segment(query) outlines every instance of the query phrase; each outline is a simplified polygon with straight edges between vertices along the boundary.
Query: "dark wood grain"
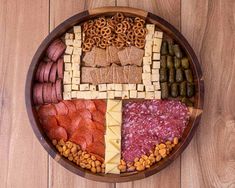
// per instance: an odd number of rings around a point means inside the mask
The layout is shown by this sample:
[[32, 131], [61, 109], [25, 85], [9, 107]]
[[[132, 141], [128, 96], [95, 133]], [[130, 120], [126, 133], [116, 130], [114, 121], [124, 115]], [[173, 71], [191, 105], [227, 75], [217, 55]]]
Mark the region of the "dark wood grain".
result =
[[[100, 12], [97, 8], [95, 11], [85, 11], [70, 18], [61, 24], [53, 30], [43, 42], [36, 53], [32, 61], [28, 74], [27, 79], [26, 92], [27, 108], [33, 129], [42, 144], [52, 157], [62, 165], [69, 170], [79, 175], [88, 179], [99, 181], [110, 182], [120, 182], [141, 179], [149, 176], [154, 174], [158, 172], [164, 168], [176, 159], [183, 151], [190, 141], [199, 123], [202, 110], [204, 90], [201, 70], [197, 58], [192, 49], [186, 40], [175, 27], [170, 24], [161, 18], [151, 13], [147, 13], [146, 21], [156, 24], [164, 33], [167, 33], [173, 37], [182, 47], [187, 54], [190, 60], [193, 69], [195, 74], [197, 90], [197, 94], [195, 100], [195, 104], [194, 108], [189, 124], [186, 129], [180, 143], [173, 151], [171, 155], [152, 167], [142, 172], [132, 174], [126, 173], [119, 175], [106, 174], [100, 175], [95, 175], [88, 171], [85, 171], [74, 164], [66, 160], [55, 153], [55, 150], [41, 132], [38, 126], [37, 120], [33, 113], [32, 102], [31, 98], [32, 92], [31, 94], [33, 79], [33, 75], [36, 65], [39, 61], [43, 54], [46, 48], [52, 41], [74, 25], [86, 20], [90, 19], [89, 13], [92, 13], [91, 17], [102, 15], [100, 14], [106, 13], [110, 14], [113, 13], [113, 7], [105, 7]], [[128, 16], [131, 12], [135, 12], [134, 15], [138, 15], [139, 11], [141, 13], [142, 11], [131, 8], [120, 8], [121, 12], [123, 10], [124, 15], [127, 9], [130, 9], [127, 14]]]

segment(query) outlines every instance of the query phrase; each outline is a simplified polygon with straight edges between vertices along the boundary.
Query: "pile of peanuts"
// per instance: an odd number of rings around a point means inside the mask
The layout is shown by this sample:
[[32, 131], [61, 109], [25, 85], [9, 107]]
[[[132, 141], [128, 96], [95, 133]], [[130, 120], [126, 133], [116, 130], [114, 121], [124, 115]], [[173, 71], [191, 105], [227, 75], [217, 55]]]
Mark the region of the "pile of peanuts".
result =
[[94, 45], [100, 48], [105, 48], [111, 45], [116, 47], [119, 49], [132, 45], [140, 48], [144, 48], [145, 44], [145, 37], [147, 33], [145, 26], [145, 20], [138, 17], [133, 18], [125, 17], [122, 13], [118, 13], [110, 18], [100, 17], [94, 20], [90, 20], [84, 23], [82, 27], [84, 34], [85, 39], [83, 43], [83, 51], [86, 52], [91, 50]]
[[96, 156], [93, 155], [88, 153], [89, 152], [83, 151], [81, 150], [80, 146], [70, 141], [64, 142], [62, 139], [58, 141], [54, 139], [53, 141], [52, 139], [53, 146], [54, 144], [60, 154], [67, 158], [68, 158], [68, 160], [72, 161], [81, 167], [85, 169], [87, 169], [94, 173], [104, 173], [105, 171], [105, 166], [104, 161], [98, 160]]
[[134, 161], [135, 162], [126, 162], [123, 160], [121, 160], [120, 164], [118, 167], [121, 172], [131, 172], [136, 170], [138, 171], [142, 171], [149, 168], [154, 164], [158, 162], [162, 159], [166, 157], [178, 143], [179, 141], [177, 137], [175, 137], [172, 142], [170, 141], [166, 141], [165, 143], [161, 143], [155, 146], [155, 147], [154, 151], [150, 151], [150, 155], [149, 156], [145, 155], [143, 155], [139, 158], [135, 158]]

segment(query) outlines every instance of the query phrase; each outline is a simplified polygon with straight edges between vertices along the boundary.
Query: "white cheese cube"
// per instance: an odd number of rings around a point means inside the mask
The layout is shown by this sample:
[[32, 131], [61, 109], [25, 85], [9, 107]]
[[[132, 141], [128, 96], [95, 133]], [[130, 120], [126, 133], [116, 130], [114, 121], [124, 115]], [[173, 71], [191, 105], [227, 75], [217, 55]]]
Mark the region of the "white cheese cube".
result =
[[63, 60], [64, 58], [64, 62], [69, 62], [70, 64], [71, 60], [71, 55], [64, 55]]
[[136, 90], [132, 90], [131, 92], [130, 90], [130, 98], [137, 98], [137, 91]]
[[96, 91], [96, 85], [90, 85], [90, 90], [92, 91]]
[[157, 38], [163, 38], [163, 32], [161, 31], [155, 31], [154, 33], [154, 37]]
[[76, 85], [80, 84], [80, 78], [73, 77], [72, 80], [72, 84], [78, 84]]
[[154, 88], [154, 90], [160, 90], [160, 82], [153, 82]]
[[80, 54], [81, 56], [82, 51], [81, 44], [82, 44], [81, 40], [74, 40], [73, 46], [76, 47], [76, 53]]
[[160, 61], [152, 61], [152, 68], [156, 69], [160, 69]]
[[90, 89], [89, 84], [80, 84], [80, 89], [81, 91], [85, 91]]
[[63, 99], [66, 100], [70, 100], [71, 98], [71, 92], [63, 92]]
[[75, 40], [81, 40], [82, 38], [82, 34], [80, 33], [75, 33]]
[[[151, 81], [155, 81], [153, 82], [159, 81], [159, 76], [160, 78], [159, 73], [160, 72], [153, 72], [151, 76]], [[157, 68], [157, 70], [158, 70], [158, 69]]]
[[118, 91], [122, 91], [122, 84], [114, 84], [115, 86], [115, 90]]
[[110, 99], [114, 99], [115, 95], [115, 91], [107, 91], [107, 97]]
[[154, 34], [155, 30], [155, 24], [146, 24], [146, 28], [148, 32], [148, 34]]
[[152, 33], [148, 33], [145, 38], [146, 42], [150, 42], [152, 45], [153, 35]]
[[153, 41], [153, 45], [160, 46], [161, 46], [162, 42], [162, 39], [160, 38], [154, 38]]
[[77, 91], [72, 91], [71, 94], [71, 98], [77, 98]]
[[159, 75], [159, 69], [153, 69], [151, 70], [152, 74], [156, 74]]
[[128, 85], [129, 89], [130, 90], [136, 90], [136, 84], [130, 84]]
[[[145, 46], [144, 50], [145, 49], [146, 50], [150, 50], [152, 53], [152, 41], [146, 41]], [[152, 54], [151, 53], [151, 55], [152, 55]]]
[[77, 84], [72, 84], [72, 90], [77, 91], [79, 90], [79, 85]]
[[70, 63], [64, 63], [64, 67], [65, 71], [71, 71], [72, 69], [72, 64]]
[[153, 60], [160, 60], [160, 53], [153, 53]]
[[79, 99], [83, 99], [84, 97], [84, 91], [77, 91], [77, 98]]
[[78, 63], [72, 63], [72, 70], [74, 70], [79, 71], [80, 69], [80, 64]]
[[99, 92], [97, 91], [91, 91], [91, 98], [93, 99], [97, 99], [99, 96]]
[[107, 99], [107, 92], [99, 92], [98, 98], [101, 99]]
[[122, 84], [122, 87], [123, 91], [128, 91], [129, 89], [129, 85], [127, 84]]
[[65, 39], [65, 43], [68, 47], [69, 45], [72, 46], [73, 44], [73, 39]]
[[151, 71], [150, 65], [143, 65], [143, 72], [146, 73], [150, 73]]
[[64, 71], [63, 83], [66, 84], [71, 84], [71, 76], [69, 71]]
[[154, 99], [154, 92], [146, 92], [145, 97], [145, 99]]
[[154, 94], [154, 98], [157, 99], [161, 99], [161, 91], [155, 91]]
[[140, 91], [144, 91], [144, 85], [142, 84], [138, 84], [137, 86], [137, 90]]
[[108, 91], [115, 90], [115, 85], [113, 84], [107, 84], [107, 89]]
[[[75, 63], [80, 63], [81, 62], [80, 59], [80, 55], [72, 55], [72, 62]], [[74, 50], [75, 50], [75, 49], [74, 48]]]
[[73, 29], [74, 33], [81, 33], [81, 26], [79, 24], [78, 26], [74, 26]]
[[145, 98], [145, 92], [137, 92], [137, 98]]
[[154, 85], [147, 85], [146, 87], [145, 85], [145, 89], [148, 93], [148, 91], [154, 91]]
[[155, 45], [153, 45], [152, 53], [153, 52], [160, 53], [161, 45], [160, 47]]
[[64, 40], [73, 39], [74, 39], [74, 37], [73, 33], [66, 33], [64, 38], [66, 39]]
[[99, 84], [98, 86], [98, 90], [101, 91], [107, 91], [107, 85], [105, 84]]
[[76, 47], [78, 46], [74, 47], [73, 52], [74, 55], [78, 55], [81, 56], [82, 52], [82, 48], [80, 47]]
[[142, 79], [145, 80], [149, 80], [150, 82], [151, 78], [151, 73], [142, 73]]
[[145, 86], [152, 85], [152, 84], [151, 80], [143, 80], [143, 83]]
[[73, 77], [80, 78], [80, 71], [76, 70], [73, 70]]
[[147, 63], [147, 65], [152, 63], [152, 57], [150, 56], [144, 56], [143, 59], [143, 64], [146, 65]]
[[83, 91], [84, 93], [84, 99], [91, 99], [91, 91]]
[[145, 48], [145, 52], [144, 56], [152, 56], [152, 48], [147, 48], [146, 50]]
[[122, 91], [122, 99], [129, 99], [129, 91]]
[[122, 97], [122, 91], [118, 91], [116, 90], [114, 94], [115, 97]]
[[62, 87], [64, 88], [64, 92], [69, 92], [73, 89], [72, 88], [71, 84], [66, 84]]
[[73, 52], [73, 47], [71, 46], [67, 46], [65, 52], [66, 54], [70, 54], [70, 56]]

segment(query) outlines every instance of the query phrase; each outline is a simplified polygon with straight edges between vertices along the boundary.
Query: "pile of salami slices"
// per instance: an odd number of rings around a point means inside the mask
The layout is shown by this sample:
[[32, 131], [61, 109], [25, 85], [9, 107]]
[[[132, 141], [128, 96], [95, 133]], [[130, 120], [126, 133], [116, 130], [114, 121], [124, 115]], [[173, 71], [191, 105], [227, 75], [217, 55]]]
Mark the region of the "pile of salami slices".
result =
[[58, 103], [58, 101], [62, 100], [62, 83], [64, 68], [64, 62], [62, 57], [66, 48], [66, 45], [59, 39], [58, 39], [51, 43], [51, 44], [47, 49], [46, 53], [46, 57], [38, 64], [35, 75], [35, 83], [33, 87], [33, 100], [35, 105], [39, 105], [47, 103]]

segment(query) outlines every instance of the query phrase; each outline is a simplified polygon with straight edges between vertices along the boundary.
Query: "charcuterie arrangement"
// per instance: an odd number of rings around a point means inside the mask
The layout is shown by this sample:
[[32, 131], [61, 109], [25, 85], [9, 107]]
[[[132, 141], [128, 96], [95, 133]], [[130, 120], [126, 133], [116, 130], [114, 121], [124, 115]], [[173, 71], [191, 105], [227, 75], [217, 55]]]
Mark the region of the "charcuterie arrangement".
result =
[[143, 171], [167, 157], [179, 142], [190, 120], [190, 107], [194, 106], [194, 96], [196, 91], [191, 63], [186, 54], [179, 44], [155, 26], [138, 17], [129, 17], [117, 12], [114, 16], [98, 17], [74, 26], [59, 38], [51, 42], [35, 71], [32, 97], [40, 124], [42, 128], [60, 154], [77, 165], [94, 173], [104, 173], [117, 174], [136, 171]]

